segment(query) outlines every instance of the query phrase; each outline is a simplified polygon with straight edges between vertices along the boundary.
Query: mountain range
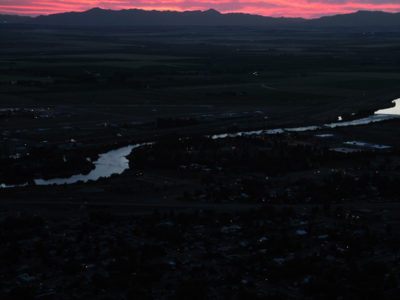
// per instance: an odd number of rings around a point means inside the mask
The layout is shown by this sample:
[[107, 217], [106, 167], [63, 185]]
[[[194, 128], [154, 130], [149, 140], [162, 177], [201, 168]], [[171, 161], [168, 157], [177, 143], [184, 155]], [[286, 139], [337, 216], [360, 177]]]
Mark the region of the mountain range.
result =
[[4, 15], [0, 14], [0, 24], [30, 24], [45, 25], [68, 26], [103, 26], [107, 27], [112, 26], [248, 26], [291, 27], [299, 26], [314, 27], [349, 27], [370, 29], [389, 28], [396, 30], [400, 30], [400, 13], [390, 13], [379, 11], [359, 11], [354, 13], [322, 17], [315, 19], [289, 18], [281, 17], [279, 18], [241, 13], [221, 13], [213, 9], [202, 11], [186, 11], [182, 12], [174, 11], [158, 11], [154, 10], [150, 11], [138, 9], [118, 10], [109, 10], [98, 8], [94, 8], [83, 12], [70, 12], [32, 17], [12, 15]]

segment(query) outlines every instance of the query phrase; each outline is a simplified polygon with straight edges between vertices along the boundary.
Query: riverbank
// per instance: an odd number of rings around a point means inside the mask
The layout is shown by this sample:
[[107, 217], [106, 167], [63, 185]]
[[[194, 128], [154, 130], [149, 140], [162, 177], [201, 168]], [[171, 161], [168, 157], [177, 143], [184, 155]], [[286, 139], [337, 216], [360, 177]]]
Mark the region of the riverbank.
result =
[[[99, 155], [99, 159], [93, 162], [94, 168], [87, 174], [80, 174], [74, 175], [68, 178], [38, 179], [39, 178], [32, 179], [35, 185], [55, 185], [71, 184], [79, 182], [95, 181], [101, 178], [107, 178], [115, 174], [121, 174], [129, 168], [129, 162], [126, 158], [134, 149], [152, 145], [155, 142], [149, 142], [131, 145], [113, 150]], [[366, 125], [400, 118], [400, 99], [391, 101], [395, 106], [385, 109], [381, 109], [374, 112], [374, 114], [358, 119], [356, 114], [353, 115], [354, 119], [350, 121], [343, 120], [342, 116], [338, 116], [338, 122], [321, 125], [304, 126], [298, 127], [261, 130], [231, 133], [225, 133], [207, 136], [213, 140], [246, 136], [273, 135], [277, 135], [286, 133], [299, 132], [318, 131], [326, 129], [332, 129], [344, 127]], [[392, 146], [372, 144], [356, 141], [348, 141], [343, 144], [348, 145], [379, 149], [388, 149]], [[19, 187], [25, 187], [30, 183], [26, 182], [15, 185], [6, 185], [4, 182], [0, 187], [2, 188]], [[334, 151], [338, 149], [342, 151], [347, 148], [330, 148]], [[91, 158], [87, 156], [86, 161], [91, 162]], [[64, 154], [64, 163], [68, 162]]]

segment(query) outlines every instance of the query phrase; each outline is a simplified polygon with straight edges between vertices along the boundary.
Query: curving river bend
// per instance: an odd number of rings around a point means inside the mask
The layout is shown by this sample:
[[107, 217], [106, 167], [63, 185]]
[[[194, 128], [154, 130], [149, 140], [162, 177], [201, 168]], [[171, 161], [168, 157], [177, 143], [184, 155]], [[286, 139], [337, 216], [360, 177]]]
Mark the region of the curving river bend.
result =
[[[153, 144], [153, 142], [147, 142], [123, 147], [99, 155], [99, 159], [94, 162], [95, 167], [92, 171], [85, 175], [81, 174], [74, 175], [68, 178], [56, 178], [47, 180], [43, 179], [35, 179], [34, 182], [37, 185], [54, 185], [73, 184], [79, 182], [95, 181], [101, 178], [107, 178], [116, 174], [122, 174], [125, 170], [129, 169], [129, 161], [126, 157], [135, 149], [144, 146]], [[400, 118], [400, 98], [392, 101], [395, 105], [393, 107], [376, 111], [373, 115], [363, 118], [350, 121], [338, 122], [321, 125], [317, 125], [302, 127], [286, 128], [282, 128], [263, 130], [217, 134], [209, 137], [213, 139], [220, 139], [232, 137], [257, 135], [264, 134], [278, 134], [286, 132], [296, 132], [313, 131], [321, 129], [333, 128], [351, 126], [364, 125], [372, 123], [384, 121], [396, 118]], [[26, 182], [25, 184], [15, 185], [10, 185], [0, 184], [0, 188], [7, 188], [28, 186]]]

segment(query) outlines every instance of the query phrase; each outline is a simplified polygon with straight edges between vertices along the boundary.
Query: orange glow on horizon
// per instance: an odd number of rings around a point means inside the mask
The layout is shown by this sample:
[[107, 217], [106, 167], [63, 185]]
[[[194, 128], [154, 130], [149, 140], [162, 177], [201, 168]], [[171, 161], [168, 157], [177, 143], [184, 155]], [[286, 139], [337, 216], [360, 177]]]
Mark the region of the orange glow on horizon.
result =
[[84, 11], [96, 7], [115, 10], [136, 8], [147, 10], [172, 10], [176, 11], [197, 10], [205, 10], [213, 8], [223, 13], [238, 12], [278, 17], [282, 16], [289, 17], [295, 17], [312, 18], [327, 15], [350, 13], [359, 10], [378, 10], [390, 12], [400, 12], [400, 3], [396, 0], [260, 0], [163, 0], [80, 0], [57, 0], [53, 1], [43, 0], [0, 0], [0, 13], [10, 14], [29, 15], [34, 16], [42, 14], [49, 14], [73, 11]]

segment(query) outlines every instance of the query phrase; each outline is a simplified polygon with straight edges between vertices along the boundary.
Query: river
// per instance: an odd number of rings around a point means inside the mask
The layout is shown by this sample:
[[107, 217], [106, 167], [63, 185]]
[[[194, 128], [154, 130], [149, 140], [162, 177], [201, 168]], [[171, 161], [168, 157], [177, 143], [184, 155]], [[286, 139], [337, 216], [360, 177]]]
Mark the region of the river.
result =
[[[113, 175], [121, 174], [129, 168], [129, 161], [126, 157], [135, 149], [144, 146], [152, 144], [152, 142], [147, 142], [123, 147], [99, 155], [99, 157], [94, 163], [95, 168], [86, 175], [80, 174], [74, 175], [68, 178], [40, 179], [35, 179], [34, 182], [37, 185], [56, 185], [71, 184], [81, 182], [95, 181], [101, 178], [107, 178]], [[350, 121], [346, 121], [301, 127], [270, 129], [231, 133], [225, 133], [208, 136], [213, 139], [219, 139], [231, 137], [246, 136], [266, 134], [281, 134], [285, 132], [294, 132], [315, 131], [321, 129], [325, 129], [350, 126], [364, 125], [377, 122], [380, 122], [396, 118], [400, 118], [400, 99], [395, 99], [393, 107], [376, 111], [373, 115], [363, 118]], [[11, 185], [0, 184], [0, 188], [22, 187], [28, 185], [29, 184]], [[346, 143], [355, 145], [360, 142], [348, 142]]]

